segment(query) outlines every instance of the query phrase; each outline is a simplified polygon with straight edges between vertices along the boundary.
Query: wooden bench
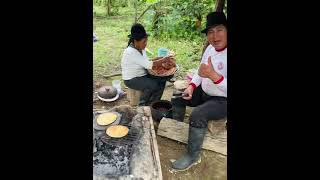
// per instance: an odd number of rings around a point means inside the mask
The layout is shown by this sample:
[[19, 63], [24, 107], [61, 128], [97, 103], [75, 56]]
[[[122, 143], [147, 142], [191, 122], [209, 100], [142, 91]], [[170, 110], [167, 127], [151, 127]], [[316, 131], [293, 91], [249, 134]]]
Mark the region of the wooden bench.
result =
[[[214, 121], [210, 121], [208, 125], [208, 131], [206, 135], [204, 140], [203, 147], [201, 148], [213, 151], [219, 153], [223, 155], [227, 155], [227, 131], [225, 127], [225, 123], [226, 121], [227, 120], [223, 119], [222, 120]], [[189, 124], [188, 124], [184, 122], [180, 122], [173, 119], [167, 118], [163, 118], [160, 122], [160, 123], [157, 130], [157, 135], [161, 136], [181, 142], [187, 144], [188, 138], [189, 128]]]

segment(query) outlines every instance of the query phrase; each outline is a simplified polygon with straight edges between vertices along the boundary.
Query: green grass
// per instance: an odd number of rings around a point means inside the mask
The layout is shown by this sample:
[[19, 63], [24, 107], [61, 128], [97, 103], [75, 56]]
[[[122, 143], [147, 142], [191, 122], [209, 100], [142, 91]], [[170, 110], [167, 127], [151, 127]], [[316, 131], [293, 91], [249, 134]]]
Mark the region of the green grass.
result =
[[[115, 16], [107, 17], [105, 8], [98, 7], [94, 6], [95, 16], [93, 20], [94, 24], [94, 32], [98, 35], [99, 41], [93, 44], [93, 51], [94, 79], [95, 81], [99, 76], [99, 74], [110, 74], [116, 71], [120, 71], [120, 64], [123, 50], [126, 48], [128, 40], [127, 36], [130, 32], [130, 28], [134, 21], [134, 9], [126, 8], [119, 8], [119, 15]], [[202, 48], [202, 44], [204, 41], [204, 37], [200, 37], [193, 41], [181, 39], [158, 39], [150, 36], [148, 40], [148, 44], [147, 48], [153, 52], [156, 56], [158, 48], [163, 47], [167, 48], [175, 52], [177, 62], [180, 68], [179, 75], [184, 76], [188, 69], [196, 68], [199, 64]], [[146, 19], [149, 17], [145, 16], [143, 17]]]

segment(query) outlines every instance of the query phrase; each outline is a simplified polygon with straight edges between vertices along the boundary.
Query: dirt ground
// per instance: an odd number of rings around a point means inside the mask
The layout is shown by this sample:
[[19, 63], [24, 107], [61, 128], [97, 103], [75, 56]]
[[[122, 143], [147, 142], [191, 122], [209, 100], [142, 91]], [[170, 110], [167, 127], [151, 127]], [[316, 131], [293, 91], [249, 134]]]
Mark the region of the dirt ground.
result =
[[[162, 175], [164, 180], [227, 180], [227, 156], [221, 155], [221, 154], [206, 150], [202, 150], [201, 157], [201, 163], [194, 166], [186, 171], [182, 172], [171, 172], [169, 171], [171, 164], [170, 160], [179, 158], [182, 154], [186, 152], [186, 146], [182, 143], [166, 138], [157, 135], [157, 141], [159, 148], [160, 158], [162, 171]], [[114, 102], [107, 103], [99, 101], [94, 94], [93, 96], [94, 100], [93, 105], [93, 109], [109, 109], [115, 106], [126, 104], [130, 104], [126, 96], [123, 97]], [[161, 99], [170, 100], [171, 98], [173, 88], [170, 83], [167, 83], [167, 86]], [[101, 79], [98, 83], [94, 84], [94, 89], [99, 86], [104, 85], [111, 85], [111, 80], [107, 80]], [[187, 113], [186, 118], [191, 113], [191, 109], [187, 109]], [[122, 88], [125, 92], [127, 90], [122, 83]]]

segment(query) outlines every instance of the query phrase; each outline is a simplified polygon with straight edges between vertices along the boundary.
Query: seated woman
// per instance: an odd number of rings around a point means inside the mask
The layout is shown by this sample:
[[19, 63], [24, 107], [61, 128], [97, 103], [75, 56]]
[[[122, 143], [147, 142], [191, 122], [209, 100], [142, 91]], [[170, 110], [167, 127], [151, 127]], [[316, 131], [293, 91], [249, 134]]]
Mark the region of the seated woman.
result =
[[163, 93], [165, 87], [166, 79], [159, 77], [155, 77], [148, 74], [147, 69], [150, 69], [164, 65], [172, 61], [172, 57], [164, 57], [166, 58], [159, 57], [152, 60], [148, 59], [145, 49], [147, 45], [147, 39], [148, 35], [144, 28], [141, 24], [134, 24], [131, 29], [131, 33], [129, 37], [128, 47], [124, 50], [121, 62], [122, 74], [122, 78], [126, 86], [132, 89], [143, 91], [140, 99], [139, 106], [145, 106], [150, 105], [153, 101], [160, 100]]
[[206, 28], [201, 32], [206, 33], [208, 41], [210, 44], [206, 49], [202, 57], [201, 63], [197, 74], [194, 75], [190, 84], [184, 92], [188, 97], [172, 98], [173, 112], [173, 118], [179, 121], [183, 121], [185, 116], [186, 106], [195, 107], [192, 112], [189, 121], [190, 122], [188, 139], [187, 152], [186, 154], [172, 164], [172, 169], [180, 171], [185, 170], [198, 163], [201, 161], [200, 154], [205, 134], [206, 133], [209, 120], [217, 120], [226, 117], [227, 113], [227, 21], [225, 15], [221, 12], [216, 12], [208, 14]]

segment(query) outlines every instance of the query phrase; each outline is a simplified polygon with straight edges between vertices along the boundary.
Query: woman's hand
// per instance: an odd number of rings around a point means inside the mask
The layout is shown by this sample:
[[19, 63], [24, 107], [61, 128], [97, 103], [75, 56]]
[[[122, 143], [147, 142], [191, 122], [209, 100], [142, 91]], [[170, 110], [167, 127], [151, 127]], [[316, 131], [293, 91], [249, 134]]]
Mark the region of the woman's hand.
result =
[[182, 93], [189, 96], [187, 96], [183, 97], [183, 99], [187, 100], [191, 100], [192, 99], [192, 95], [194, 90], [192, 85], [190, 85], [186, 88], [188, 89], [184, 89], [186, 90]]
[[221, 77], [214, 69], [214, 68], [211, 61], [211, 56], [209, 56], [208, 60], [208, 64], [206, 64], [202, 63], [200, 66], [198, 73], [199, 76], [205, 78], [209, 78], [213, 81], [215, 82], [219, 80]]

